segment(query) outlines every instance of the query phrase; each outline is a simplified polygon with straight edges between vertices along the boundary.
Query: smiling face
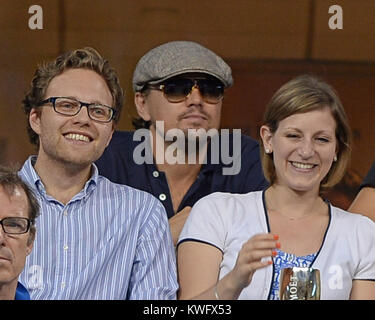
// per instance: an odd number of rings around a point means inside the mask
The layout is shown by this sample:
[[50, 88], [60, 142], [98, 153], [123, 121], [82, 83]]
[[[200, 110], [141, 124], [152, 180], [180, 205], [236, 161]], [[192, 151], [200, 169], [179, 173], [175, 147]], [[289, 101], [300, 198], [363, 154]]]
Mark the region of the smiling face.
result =
[[[15, 286], [18, 280], [18, 276], [24, 268], [26, 256], [31, 252], [33, 241], [30, 241], [30, 229], [27, 233], [21, 234], [8, 234], [4, 233], [3, 229], [0, 225], [0, 285], [5, 284], [9, 285], [13, 284]], [[18, 217], [29, 218], [28, 213], [28, 201], [25, 193], [21, 188], [17, 187], [11, 196], [6, 192], [2, 186], [0, 186], [0, 220], [1, 220], [7, 217]]]
[[[40, 144], [38, 157], [38, 161], [51, 160], [59, 162], [65, 165], [83, 167], [89, 166], [100, 157], [112, 136], [113, 130], [113, 126], [112, 122], [106, 123], [101, 123], [91, 120], [88, 115], [86, 107], [82, 107], [79, 113], [74, 116], [68, 116], [56, 113], [50, 103], [41, 108], [41, 113], [34, 109], [30, 113], [29, 120], [31, 127], [39, 136]], [[56, 97], [69, 97], [87, 103], [97, 103], [109, 106], [112, 106], [112, 97], [109, 89], [104, 79], [94, 71], [85, 69], [69, 69], [52, 79], [46, 91], [45, 98]]]
[[329, 171], [333, 162], [337, 152], [336, 129], [336, 122], [328, 108], [323, 108], [304, 113], [294, 114], [280, 121], [276, 132], [272, 133], [267, 126], [262, 126], [261, 132], [264, 148], [270, 150], [273, 154], [273, 161], [276, 172], [276, 184], [286, 186], [297, 191], [319, 191], [320, 184]]

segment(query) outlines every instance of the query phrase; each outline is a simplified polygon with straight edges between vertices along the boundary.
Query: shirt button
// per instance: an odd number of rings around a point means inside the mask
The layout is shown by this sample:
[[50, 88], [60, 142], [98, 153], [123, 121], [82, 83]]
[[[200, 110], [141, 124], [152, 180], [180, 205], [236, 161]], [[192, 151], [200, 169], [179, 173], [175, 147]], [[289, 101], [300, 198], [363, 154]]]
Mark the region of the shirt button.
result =
[[166, 195], [162, 193], [162, 194], [159, 195], [159, 199], [162, 201], [166, 200]]
[[153, 175], [155, 178], [159, 177], [159, 172], [157, 171], [153, 171]]
[[67, 216], [68, 214], [69, 213], [65, 210], [63, 213], [64, 216]]
[[68, 246], [66, 245], [64, 245], [63, 249], [66, 250], [68, 250]]
[[65, 284], [66, 286], [65, 282], [62, 282], [61, 284], [61, 288], [65, 288]]

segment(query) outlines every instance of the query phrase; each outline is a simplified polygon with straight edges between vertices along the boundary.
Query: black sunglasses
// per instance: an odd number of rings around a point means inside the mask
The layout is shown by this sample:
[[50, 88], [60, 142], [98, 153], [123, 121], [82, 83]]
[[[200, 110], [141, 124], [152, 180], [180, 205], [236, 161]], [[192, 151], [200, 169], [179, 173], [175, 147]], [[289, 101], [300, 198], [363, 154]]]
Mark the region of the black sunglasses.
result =
[[191, 93], [194, 88], [198, 89], [204, 101], [211, 104], [215, 104], [222, 100], [224, 92], [224, 85], [219, 81], [208, 79], [198, 79], [180, 78], [168, 80], [159, 85], [148, 85], [149, 88], [154, 89], [161, 90], [168, 101], [172, 103], [176, 103], [184, 101]]

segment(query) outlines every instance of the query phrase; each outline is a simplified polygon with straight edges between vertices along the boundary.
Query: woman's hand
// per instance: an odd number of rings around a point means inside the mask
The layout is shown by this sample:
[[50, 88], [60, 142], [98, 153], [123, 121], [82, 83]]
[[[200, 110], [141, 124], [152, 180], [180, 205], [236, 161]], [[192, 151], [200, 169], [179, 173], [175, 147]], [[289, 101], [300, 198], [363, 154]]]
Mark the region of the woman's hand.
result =
[[228, 275], [233, 282], [234, 286], [241, 290], [249, 285], [256, 270], [261, 269], [273, 263], [271, 257], [276, 255], [275, 248], [280, 248], [280, 244], [278, 241], [278, 236], [268, 233], [266, 234], [258, 234], [249, 239], [246, 243], [244, 243], [238, 255], [236, 263], [233, 269]]

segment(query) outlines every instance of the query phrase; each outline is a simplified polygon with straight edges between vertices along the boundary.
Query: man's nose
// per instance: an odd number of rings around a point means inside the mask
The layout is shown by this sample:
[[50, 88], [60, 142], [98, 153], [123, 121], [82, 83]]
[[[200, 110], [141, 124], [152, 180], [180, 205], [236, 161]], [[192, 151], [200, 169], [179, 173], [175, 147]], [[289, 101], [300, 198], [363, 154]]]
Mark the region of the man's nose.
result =
[[75, 122], [79, 122], [86, 123], [90, 121], [91, 120], [89, 116], [89, 110], [87, 106], [82, 106], [78, 113], [73, 117]]
[[188, 105], [202, 105], [203, 101], [203, 97], [200, 91], [199, 90], [198, 86], [194, 85], [190, 93], [187, 98]]

